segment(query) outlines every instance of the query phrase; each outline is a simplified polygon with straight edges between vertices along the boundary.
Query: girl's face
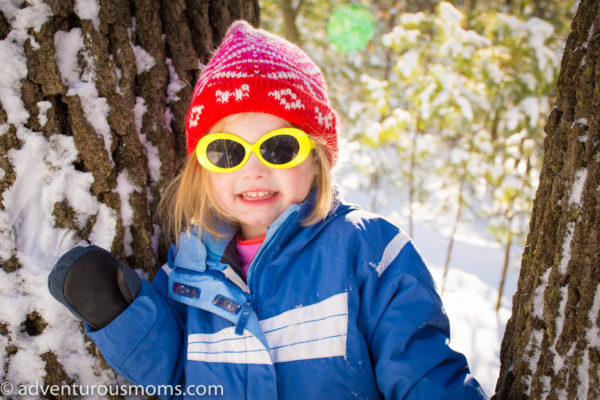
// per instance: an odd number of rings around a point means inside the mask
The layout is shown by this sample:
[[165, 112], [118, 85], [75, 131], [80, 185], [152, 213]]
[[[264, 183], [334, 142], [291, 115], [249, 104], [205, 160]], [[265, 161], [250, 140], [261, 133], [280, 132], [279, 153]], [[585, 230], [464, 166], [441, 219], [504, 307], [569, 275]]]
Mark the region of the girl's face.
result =
[[[259, 161], [256, 155], [252, 153], [246, 164], [238, 170], [230, 173], [220, 173], [210, 172], [213, 181], [215, 192], [215, 199], [224, 210], [240, 224], [242, 232], [243, 239], [249, 239], [265, 235], [268, 226], [292, 204], [302, 202], [307, 196], [318, 173], [317, 161], [311, 155], [302, 163], [292, 168], [284, 169], [273, 169], [266, 166]], [[249, 143], [254, 143], [265, 134], [273, 130], [291, 126], [286, 120], [272, 115], [261, 113], [246, 113], [225, 120], [219, 131], [234, 134], [244, 139]]]

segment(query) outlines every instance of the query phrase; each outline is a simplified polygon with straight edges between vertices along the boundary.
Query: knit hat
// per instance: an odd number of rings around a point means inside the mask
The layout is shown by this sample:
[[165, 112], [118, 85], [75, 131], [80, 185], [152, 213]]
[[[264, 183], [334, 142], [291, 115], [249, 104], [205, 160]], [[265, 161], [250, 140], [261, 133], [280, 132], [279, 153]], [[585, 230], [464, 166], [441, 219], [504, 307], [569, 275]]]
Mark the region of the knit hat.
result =
[[270, 114], [284, 119], [313, 137], [323, 139], [326, 143], [325, 148], [330, 166], [334, 166], [337, 160], [338, 148], [336, 117], [335, 113], [328, 103], [326, 83], [319, 68], [300, 48], [284, 39], [261, 29], [256, 29], [243, 21], [237, 21], [232, 24], [216, 52], [201, 74], [196, 85], [186, 121], [187, 147], [188, 155], [193, 152], [198, 142], [216, 122], [229, 115], [244, 112], [260, 112]]

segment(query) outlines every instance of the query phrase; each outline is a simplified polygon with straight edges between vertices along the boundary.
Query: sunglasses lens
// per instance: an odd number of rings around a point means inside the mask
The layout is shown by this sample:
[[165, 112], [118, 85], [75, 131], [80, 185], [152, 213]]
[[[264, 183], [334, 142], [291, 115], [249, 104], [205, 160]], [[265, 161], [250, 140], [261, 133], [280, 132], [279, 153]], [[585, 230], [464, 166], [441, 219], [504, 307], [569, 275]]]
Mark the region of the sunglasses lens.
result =
[[295, 137], [288, 135], [277, 135], [266, 140], [260, 147], [260, 151], [263, 158], [270, 163], [278, 165], [285, 164], [293, 160], [298, 155], [300, 146], [298, 141]]
[[207, 157], [211, 163], [220, 168], [228, 168], [235, 167], [243, 161], [245, 154], [245, 149], [241, 144], [232, 140], [224, 139], [219, 139], [212, 142], [207, 146], [206, 153]]

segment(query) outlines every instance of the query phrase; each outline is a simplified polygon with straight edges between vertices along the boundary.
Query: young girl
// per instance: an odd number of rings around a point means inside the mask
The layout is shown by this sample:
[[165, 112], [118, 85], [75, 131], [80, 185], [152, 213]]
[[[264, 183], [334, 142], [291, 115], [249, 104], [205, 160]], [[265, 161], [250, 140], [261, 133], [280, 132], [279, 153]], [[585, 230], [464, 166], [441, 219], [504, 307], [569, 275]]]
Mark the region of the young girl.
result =
[[49, 276], [49, 287], [54, 296], [85, 322], [86, 331], [112, 367], [134, 384], [174, 387], [173, 397], [205, 398], [194, 389], [219, 384], [224, 390], [215, 397], [233, 399], [482, 399], [486, 396], [470, 373], [465, 358], [448, 347], [449, 323], [426, 265], [408, 237], [390, 222], [341, 201], [331, 182], [330, 172], [338, 156], [336, 116], [328, 103], [325, 83], [318, 67], [299, 48], [281, 38], [242, 22], [235, 22], [200, 77], [187, 118], [188, 159], [181, 173], [166, 191], [161, 204], [170, 231], [180, 236], [169, 252], [168, 263], [159, 270], [151, 285], [104, 250], [93, 246], [73, 249], [60, 259]]

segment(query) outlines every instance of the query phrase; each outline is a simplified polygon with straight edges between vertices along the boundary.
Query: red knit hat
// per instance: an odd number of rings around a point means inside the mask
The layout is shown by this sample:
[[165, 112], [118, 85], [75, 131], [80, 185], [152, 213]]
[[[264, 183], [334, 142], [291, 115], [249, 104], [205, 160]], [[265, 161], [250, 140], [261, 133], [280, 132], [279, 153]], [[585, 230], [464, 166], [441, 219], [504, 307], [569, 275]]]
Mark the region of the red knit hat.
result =
[[331, 168], [336, 164], [338, 153], [337, 125], [335, 112], [328, 103], [326, 83], [320, 70], [307, 54], [295, 45], [282, 38], [263, 30], [254, 28], [244, 21], [236, 21], [230, 27], [217, 51], [201, 74], [196, 85], [186, 121], [187, 147], [188, 155], [194, 151], [197, 143], [216, 122], [229, 115], [244, 112], [263, 112], [282, 118], [314, 137], [323, 139], [327, 144], [325, 148]]

